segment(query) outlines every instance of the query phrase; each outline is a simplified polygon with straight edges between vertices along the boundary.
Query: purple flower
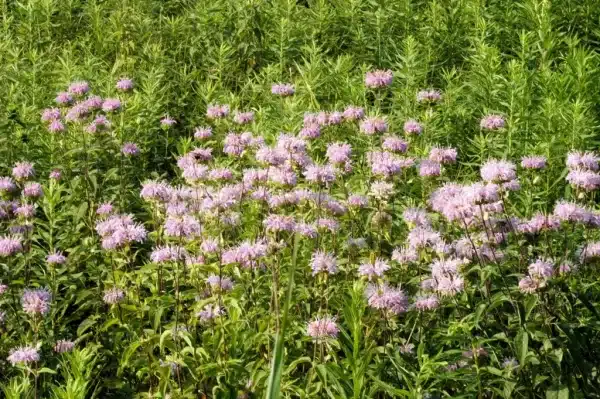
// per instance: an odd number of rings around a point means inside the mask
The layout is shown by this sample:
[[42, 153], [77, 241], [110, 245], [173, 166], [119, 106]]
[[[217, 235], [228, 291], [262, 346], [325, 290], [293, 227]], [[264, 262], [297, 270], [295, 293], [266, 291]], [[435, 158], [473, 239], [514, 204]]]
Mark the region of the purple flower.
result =
[[14, 211], [15, 215], [19, 216], [26, 219], [32, 218], [35, 214], [35, 209], [33, 205], [29, 204], [25, 204], [17, 207]]
[[102, 105], [102, 110], [105, 112], [113, 112], [119, 110], [121, 107], [121, 103], [119, 99], [113, 98], [109, 98], [105, 100], [104, 101]]
[[376, 151], [367, 153], [367, 158], [371, 166], [371, 170], [374, 175], [381, 176], [385, 178], [389, 178], [400, 173], [405, 168], [412, 166], [415, 162], [410, 158], [402, 158], [393, 153], [384, 151], [380, 152]]
[[53, 120], [48, 126], [48, 131], [51, 133], [59, 133], [64, 131], [65, 129], [65, 127], [63, 123], [59, 120]]
[[405, 264], [417, 262], [419, 257], [418, 254], [414, 248], [397, 248], [393, 251], [391, 259], [401, 264]]
[[165, 183], [160, 181], [150, 180], [142, 184], [142, 188], [140, 194], [143, 199], [151, 201], [166, 202], [171, 198], [171, 190], [169, 186]]
[[62, 353], [71, 352], [73, 349], [75, 345], [73, 341], [67, 340], [57, 340], [55, 344], [53, 350], [57, 353]]
[[501, 129], [505, 127], [505, 121], [502, 116], [494, 114], [493, 114], [485, 116], [481, 119], [480, 124], [481, 129], [490, 130], [496, 130]]
[[318, 235], [318, 231], [316, 226], [312, 224], [304, 223], [296, 223], [294, 230], [297, 233], [305, 237], [310, 238], [316, 238]]
[[2, 295], [8, 290], [8, 286], [4, 284], [1, 284], [0, 282], [0, 295]]
[[369, 306], [375, 309], [387, 311], [396, 314], [400, 314], [406, 312], [409, 307], [408, 297], [406, 295], [401, 289], [390, 286], [388, 284], [384, 283], [380, 285], [371, 283], [366, 288], [365, 293]]
[[429, 156], [429, 160], [437, 162], [443, 164], [448, 164], [455, 163], [457, 158], [457, 150], [453, 148], [445, 148], [435, 147], [430, 150]]
[[394, 192], [394, 184], [382, 181], [376, 181], [371, 184], [370, 190], [368, 194], [380, 200], [387, 200]]
[[68, 104], [72, 102], [73, 101], [73, 97], [67, 92], [62, 92], [58, 93], [55, 99], [55, 101], [56, 103], [61, 105], [64, 104]]
[[367, 72], [365, 78], [365, 85], [369, 88], [379, 88], [386, 87], [391, 85], [393, 80], [393, 74], [391, 70], [376, 70], [371, 72]]
[[154, 248], [150, 256], [150, 258], [153, 262], [158, 264], [168, 262], [174, 262], [183, 261], [189, 257], [189, 255], [185, 248], [178, 246], [171, 246], [167, 245]]
[[134, 242], [142, 242], [145, 240], [147, 233], [144, 227], [140, 224], [134, 222], [131, 215], [122, 214], [120, 215], [113, 215], [104, 220], [99, 221], [96, 225], [96, 230], [102, 239], [102, 247], [107, 250], [119, 249], [129, 245]]
[[59, 169], [55, 169], [50, 172], [49, 177], [51, 179], [57, 181], [61, 179], [62, 175], [61, 171]]
[[199, 317], [200, 321], [205, 323], [210, 321], [224, 314], [224, 309], [220, 306], [216, 304], [212, 305], [208, 304], [201, 311], [196, 314], [197, 317]]
[[103, 300], [106, 304], [111, 305], [117, 304], [121, 302], [124, 298], [125, 294], [123, 290], [122, 290], [118, 288], [114, 287], [110, 289], [109, 289], [104, 292]]
[[554, 274], [554, 267], [553, 263], [543, 259], [538, 259], [533, 263], [529, 265], [528, 270], [530, 276], [536, 279], [543, 280], [547, 279]]
[[295, 222], [293, 216], [280, 215], [274, 214], [269, 214], [263, 223], [267, 231], [279, 232], [280, 231], [293, 231], [295, 227]]
[[299, 137], [307, 139], [315, 139], [321, 136], [321, 129], [319, 125], [317, 124], [307, 124], [309, 125], [304, 125], [304, 126], [299, 133]]
[[439, 307], [439, 301], [437, 295], [429, 295], [427, 296], [423, 296], [417, 297], [414, 304], [415, 308], [419, 311], [423, 311], [434, 310]]
[[100, 216], [106, 216], [112, 214], [114, 209], [112, 203], [108, 202], [99, 205], [97, 209], [96, 214]]
[[32, 163], [28, 162], [17, 162], [12, 170], [12, 174], [15, 179], [20, 180], [24, 180], [31, 177], [35, 176], [35, 171]]
[[168, 116], [164, 116], [160, 121], [161, 126], [164, 128], [168, 128], [176, 124], [177, 122], [176, 120]]
[[51, 298], [52, 296], [50, 292], [47, 288], [42, 288], [38, 289], [25, 289], [22, 296], [21, 300], [23, 309], [25, 313], [32, 315], [44, 315], [49, 311], [50, 307]]
[[230, 291], [233, 289], [234, 285], [233, 281], [227, 277], [220, 277], [217, 275], [212, 274], [206, 278], [206, 283], [211, 286], [212, 290]]
[[358, 208], [363, 208], [367, 206], [368, 206], [368, 197], [356, 194], [351, 194], [353, 195], [349, 195], [347, 202], [348, 206]]
[[330, 112], [327, 119], [328, 119], [328, 124], [331, 125], [338, 125], [342, 123], [344, 116], [342, 112], [336, 111], [332, 111], [334, 112]]
[[416, 96], [417, 102], [422, 103], [435, 103], [440, 101], [442, 97], [440, 91], [434, 89], [430, 89], [428, 90], [422, 90], [418, 92]]
[[428, 160], [429, 159], [424, 159], [420, 161], [419, 168], [419, 176], [424, 177], [439, 176], [441, 173], [441, 164], [437, 162]]
[[212, 105], [208, 105], [206, 114], [207, 118], [212, 119], [218, 119], [227, 117], [229, 115], [230, 111], [229, 105], [225, 104], [210, 104]]
[[131, 79], [127, 78], [122, 78], [117, 81], [116, 85], [116, 89], [122, 91], [129, 91], [133, 89], [134, 85], [133, 81]]
[[521, 166], [526, 169], [544, 169], [546, 166], [547, 159], [545, 157], [541, 156], [526, 156], [521, 158]]
[[6, 194], [14, 191], [18, 188], [12, 178], [8, 177], [0, 177], [0, 193]]
[[194, 216], [188, 215], [184, 215], [180, 217], [169, 216], [166, 221], [164, 225], [165, 232], [166, 236], [187, 238], [190, 239], [199, 236], [202, 230], [199, 222]]
[[600, 186], [600, 174], [589, 170], [581, 170], [575, 169], [570, 171], [566, 177], [567, 182], [568, 182], [574, 187], [582, 189], [586, 191], [592, 191], [598, 189]]
[[374, 278], [378, 278], [382, 277], [385, 272], [390, 269], [390, 265], [383, 260], [377, 257], [373, 262], [369, 262], [361, 264], [358, 269], [359, 275], [365, 277], [369, 280], [373, 280]]
[[293, 85], [292, 84], [284, 83], [276, 83], [278, 84], [273, 84], [271, 88], [271, 93], [275, 95], [278, 95], [282, 97], [286, 97], [295, 94], [295, 89]]
[[343, 116], [346, 121], [355, 121], [359, 120], [363, 118], [365, 114], [363, 108], [359, 107], [348, 106], [343, 112]]
[[14, 348], [10, 350], [7, 360], [14, 366], [18, 364], [24, 364], [26, 365], [30, 363], [36, 362], [40, 360], [40, 356], [37, 348], [32, 346], [24, 346], [22, 347]]
[[308, 323], [307, 328], [307, 335], [317, 341], [322, 340], [331, 339], [335, 339], [339, 333], [339, 329], [336, 323], [334, 318], [327, 316], [318, 317]]
[[218, 252], [220, 247], [219, 241], [218, 238], [211, 237], [208, 237], [204, 238], [201, 245], [200, 244], [200, 249], [206, 254], [214, 254]]
[[535, 280], [528, 276], [520, 280], [518, 284], [519, 288], [519, 290], [523, 293], [528, 294], [532, 294], [536, 292], [539, 287], [539, 283]]
[[570, 152], [567, 156], [566, 164], [569, 169], [589, 170], [596, 171], [600, 170], [599, 163], [600, 158], [594, 153], [590, 152], [581, 153], [583, 152]]
[[81, 103], [81, 106], [89, 111], [102, 108], [103, 101], [101, 97], [99, 96], [91, 96]]
[[420, 123], [413, 119], [408, 119], [404, 124], [403, 128], [404, 132], [408, 135], [419, 135], [422, 133], [423, 129], [422, 125]]
[[40, 183], [34, 182], [27, 182], [24, 187], [22, 192], [25, 197], [36, 198], [43, 196], [43, 189]]
[[123, 144], [121, 151], [125, 156], [135, 156], [139, 154], [140, 150], [137, 144], [131, 142], [127, 142]]
[[46, 258], [46, 262], [51, 265], [61, 265], [65, 263], [67, 259], [65, 255], [61, 252], [55, 251], [53, 253], [49, 254]]
[[349, 161], [352, 151], [350, 144], [344, 143], [336, 142], [328, 144], [326, 155], [330, 163], [335, 164], [343, 164]]
[[367, 135], [373, 135], [377, 133], [382, 133], [387, 131], [388, 127], [386, 122], [384, 119], [375, 117], [370, 117], [365, 119], [360, 123], [359, 128], [361, 132]]
[[310, 165], [305, 169], [304, 175], [307, 181], [319, 184], [324, 184], [326, 185], [336, 180], [335, 169], [332, 165]]
[[382, 145], [382, 149], [393, 152], [405, 153], [408, 149], [408, 143], [400, 138], [392, 136], [389, 136], [384, 138]]
[[497, 160], [493, 159], [486, 162], [481, 168], [480, 172], [482, 179], [488, 182], [493, 182], [498, 183], [507, 182], [516, 179], [516, 166], [512, 163], [507, 161], [501, 160]]
[[233, 121], [238, 124], [246, 124], [252, 122], [254, 119], [254, 112], [250, 111], [246, 112], [242, 112], [236, 111], [233, 118]]
[[0, 239], [0, 257], [4, 257], [11, 256], [17, 253], [22, 251], [23, 249], [21, 238], [14, 236], [2, 236]]
[[519, 362], [514, 358], [505, 358], [502, 363], [502, 368], [507, 369], [511, 369], [515, 368], [519, 366]]
[[313, 276], [318, 274], [322, 272], [328, 274], [335, 274], [337, 271], [337, 263], [336, 259], [332, 253], [328, 253], [320, 251], [317, 251], [313, 253], [311, 260], [311, 264], [312, 272]]
[[68, 88], [68, 92], [73, 95], [80, 96], [88, 92], [90, 88], [88, 82], [84, 81], [78, 81], [71, 83], [71, 84]]
[[195, 130], [194, 134], [194, 138], [200, 140], [208, 139], [209, 138], [213, 135], [211, 127], [197, 127]]
[[402, 214], [403, 218], [406, 222], [415, 226], [426, 227], [430, 226], [430, 222], [429, 218], [425, 209], [421, 208], [406, 208]]
[[590, 212], [586, 209], [573, 202], [559, 201], [555, 206], [553, 213], [560, 221], [566, 221], [586, 223], [590, 220], [591, 216]]
[[49, 109], [44, 109], [41, 116], [41, 121], [44, 122], [51, 122], [60, 119], [61, 115], [60, 109], [56, 108], [47, 108]]

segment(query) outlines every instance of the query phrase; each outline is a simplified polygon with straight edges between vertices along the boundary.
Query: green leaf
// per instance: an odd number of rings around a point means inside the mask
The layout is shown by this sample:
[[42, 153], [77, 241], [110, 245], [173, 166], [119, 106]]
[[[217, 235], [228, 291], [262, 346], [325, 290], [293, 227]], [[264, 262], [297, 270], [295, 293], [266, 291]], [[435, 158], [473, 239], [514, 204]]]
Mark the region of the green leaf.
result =
[[528, 350], [528, 346], [529, 336], [527, 332], [522, 328], [517, 335], [515, 344], [517, 349], [518, 360], [521, 367], [524, 367], [526, 363], [526, 358]]
[[559, 387], [552, 388], [547, 390], [546, 393], [546, 399], [568, 399], [569, 397], [569, 391], [568, 387], [563, 386], [559, 386]]
[[289, 306], [291, 302], [294, 280], [294, 275], [296, 267], [300, 237], [297, 233], [294, 237], [294, 245], [293, 249], [292, 262], [289, 270], [288, 287], [286, 300], [283, 306], [283, 314], [281, 328], [277, 337], [275, 345], [275, 349], [273, 354], [272, 365], [268, 381], [266, 399], [275, 399], [279, 398], [282, 371], [283, 367], [283, 354], [284, 356], [283, 345], [284, 337], [287, 321]]

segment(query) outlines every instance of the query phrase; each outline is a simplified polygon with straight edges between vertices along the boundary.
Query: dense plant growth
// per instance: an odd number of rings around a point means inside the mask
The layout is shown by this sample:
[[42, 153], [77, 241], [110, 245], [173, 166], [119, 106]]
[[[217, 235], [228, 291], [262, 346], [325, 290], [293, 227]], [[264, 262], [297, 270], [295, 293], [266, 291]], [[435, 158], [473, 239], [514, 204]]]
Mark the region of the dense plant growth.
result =
[[126, 0], [117, 1], [4, 1], [0, 6], [0, 133], [0, 382], [4, 397], [101, 398], [253, 397], [350, 398], [404, 397], [591, 398], [600, 390], [600, 291], [597, 284], [600, 253], [600, 216], [595, 193], [600, 187], [600, 154], [594, 151], [598, 117], [597, 66], [598, 9], [592, 1], [396, 2], [332, 1], [220, 1], [214, 2]]

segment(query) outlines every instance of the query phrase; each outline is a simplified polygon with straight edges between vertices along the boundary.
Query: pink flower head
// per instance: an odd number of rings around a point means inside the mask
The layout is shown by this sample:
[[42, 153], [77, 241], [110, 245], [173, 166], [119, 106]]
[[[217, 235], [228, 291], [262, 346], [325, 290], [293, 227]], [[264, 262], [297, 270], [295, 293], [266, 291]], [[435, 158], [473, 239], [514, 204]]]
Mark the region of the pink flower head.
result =
[[418, 92], [416, 96], [417, 102], [422, 103], [435, 103], [440, 101], [442, 97], [441, 92], [437, 90], [433, 89], [428, 89], [430, 90], [422, 90]]
[[585, 170], [597, 171], [600, 169], [599, 164], [600, 159], [595, 153], [589, 152], [581, 153], [583, 152], [570, 152], [567, 156], [566, 164], [569, 169], [574, 170], [572, 169]]
[[103, 300], [106, 304], [111, 305], [117, 304], [119, 303], [124, 299], [125, 295], [124, 291], [118, 288], [114, 287], [110, 289], [109, 289], [104, 292]]
[[164, 116], [160, 121], [161, 126], [164, 128], [168, 128], [176, 124], [177, 122], [176, 120], [168, 116]]
[[209, 105], [208, 105], [206, 114], [207, 118], [212, 119], [219, 119], [224, 118], [228, 116], [230, 112], [230, 108], [228, 104], [211, 104]]
[[57, 340], [55, 344], [53, 350], [57, 353], [62, 353], [71, 352], [75, 346], [74, 342], [67, 340]]
[[100, 205], [96, 211], [96, 215], [103, 216], [105, 216], [109, 215], [113, 213], [113, 206], [114, 205], [109, 202], [104, 202], [106, 203], [100, 204]]
[[121, 150], [124, 155], [127, 156], [134, 156], [139, 155], [140, 151], [139, 146], [138, 148], [137, 144], [130, 142], [126, 142], [128, 143], [124, 143]]
[[164, 246], [155, 247], [151, 253], [150, 258], [153, 262], [158, 264], [162, 263], [183, 261], [189, 257], [189, 255], [185, 248], [178, 246], [172, 246], [168, 245]]
[[235, 111], [233, 121], [238, 124], [246, 124], [252, 122], [254, 119], [254, 112], [250, 111], [246, 112], [243, 112]]
[[71, 83], [71, 84], [68, 88], [68, 92], [73, 95], [80, 96], [87, 93], [90, 89], [89, 84], [87, 81], [78, 81]]
[[22, 193], [25, 197], [34, 198], [38, 198], [43, 196], [43, 189], [41, 184], [36, 182], [27, 182], [24, 186]]
[[59, 93], [58, 93], [55, 99], [55, 102], [60, 105], [67, 104], [71, 103], [73, 100], [73, 98], [70, 93], [66, 92], [61, 92]]
[[600, 186], [600, 174], [590, 170], [583, 170], [575, 169], [570, 171], [566, 177], [567, 182], [568, 182], [574, 187], [582, 189], [586, 191], [592, 191], [598, 189]]
[[16, 348], [10, 350], [7, 360], [14, 366], [18, 364], [28, 364], [36, 362], [40, 360], [39, 352], [37, 348], [33, 346], [25, 346]]
[[541, 156], [537, 156], [533, 155], [535, 156], [528, 156], [522, 157], [521, 162], [521, 166], [526, 169], [543, 169], [546, 167], [546, 163], [547, 161], [546, 157]]
[[63, 123], [59, 120], [53, 120], [48, 126], [48, 131], [51, 133], [59, 133], [64, 131], [65, 129], [65, 127]]
[[194, 138], [200, 140], [208, 139], [209, 138], [213, 135], [211, 127], [197, 127], [195, 130], [194, 134]]
[[359, 266], [358, 271], [359, 275], [365, 277], [369, 280], [372, 280], [376, 278], [381, 278], [386, 271], [390, 269], [389, 264], [382, 259], [378, 258], [372, 262], [368, 262], [364, 263]]
[[35, 176], [35, 170], [32, 163], [28, 162], [17, 162], [12, 170], [12, 174], [15, 179], [20, 180], [24, 180], [29, 178]]
[[424, 177], [439, 176], [441, 173], [441, 164], [435, 161], [431, 161], [427, 159], [420, 160], [419, 169], [419, 176]]
[[324, 166], [316, 165], [311, 165], [306, 168], [304, 174], [307, 181], [312, 182], [319, 184], [324, 184], [326, 185], [336, 180], [335, 169], [332, 165], [322, 165]]
[[307, 330], [307, 335], [315, 340], [335, 339], [339, 333], [339, 329], [336, 323], [334, 318], [327, 316], [322, 317], [317, 317], [312, 321], [308, 323]]
[[23, 250], [22, 241], [20, 237], [16, 236], [0, 236], [0, 257], [6, 257], [11, 256]]
[[63, 253], [58, 251], [54, 251], [54, 252], [48, 255], [46, 259], [46, 262], [51, 265], [61, 265], [65, 263], [67, 259], [67, 258]]
[[382, 145], [382, 149], [393, 152], [405, 153], [408, 149], [408, 143], [400, 138], [392, 136], [389, 136], [384, 138]]
[[427, 296], [421, 296], [417, 297], [414, 304], [415, 308], [419, 311], [423, 311], [434, 310], [439, 307], [439, 298], [435, 295], [429, 295]]
[[528, 276], [520, 280], [518, 284], [519, 288], [519, 290], [523, 293], [528, 294], [532, 294], [536, 292], [539, 287], [539, 284], [540, 283]]
[[367, 206], [368, 206], [369, 200], [368, 202], [368, 197], [362, 195], [354, 194], [350, 194], [347, 201], [348, 206], [358, 208], [363, 208]]
[[404, 132], [408, 135], [419, 135], [422, 133], [423, 129], [422, 125], [420, 123], [413, 119], [408, 119], [404, 124], [403, 128]]
[[391, 70], [377, 70], [375, 71], [367, 72], [365, 78], [365, 85], [369, 88], [378, 88], [387, 87], [391, 85], [393, 80], [393, 74]]
[[0, 193], [5, 193], [3, 194], [9, 193], [14, 191], [18, 188], [12, 178], [8, 177], [0, 177]]
[[133, 89], [134, 85], [133, 80], [132, 80], [128, 78], [122, 78], [117, 81], [116, 86], [117, 90], [124, 91], [129, 91]]
[[316, 251], [312, 256], [311, 263], [311, 267], [313, 272], [313, 276], [318, 274], [322, 272], [328, 274], [335, 274], [337, 271], [337, 263], [336, 259], [332, 253], [328, 253], [320, 251]]
[[346, 121], [356, 121], [361, 119], [364, 118], [364, 109], [360, 107], [357, 107], [349, 106], [343, 111], [343, 116]]
[[538, 259], [533, 263], [529, 265], [528, 270], [531, 277], [540, 280], [544, 280], [550, 278], [554, 273], [554, 264], [546, 260], [542, 259]]
[[119, 99], [113, 98], [107, 98], [109, 99], [105, 99], [102, 105], [102, 110], [105, 112], [113, 112], [119, 110], [121, 107], [121, 103]]
[[220, 277], [217, 275], [211, 274], [206, 280], [206, 282], [213, 290], [230, 291], [233, 289], [234, 285], [233, 281], [227, 277]]
[[286, 97], [295, 94], [295, 89], [293, 85], [292, 84], [282, 83], [276, 83], [278, 84], [273, 84], [271, 88], [271, 93], [282, 97]]
[[382, 133], [387, 131], [388, 127], [386, 122], [384, 119], [376, 117], [368, 117], [361, 122], [359, 128], [361, 132], [367, 135], [373, 135], [377, 133]]
[[52, 296], [49, 290], [45, 288], [41, 288], [39, 289], [25, 289], [22, 296], [22, 305], [24, 312], [33, 315], [44, 315], [49, 311], [50, 307], [51, 298]]
[[267, 231], [271, 231], [275, 232], [282, 231], [293, 231], [295, 227], [295, 222], [292, 216], [279, 215], [275, 214], [269, 214], [263, 223]]
[[47, 108], [49, 109], [44, 109], [41, 116], [41, 120], [44, 122], [51, 122], [60, 119], [61, 115], [61, 113], [60, 109], [56, 108]]
[[481, 119], [480, 124], [481, 129], [488, 130], [496, 130], [501, 129], [505, 127], [505, 121], [503, 117], [495, 114], [491, 114], [486, 116]]
[[493, 159], [486, 162], [481, 168], [480, 172], [482, 179], [488, 182], [493, 182], [498, 183], [507, 182], [516, 179], [516, 166], [511, 162], [503, 160], [497, 160]]
[[430, 150], [429, 156], [429, 160], [437, 162], [443, 164], [451, 164], [456, 162], [457, 156], [457, 150], [453, 148], [445, 148], [435, 147]]
[[573, 202], [559, 201], [555, 206], [553, 214], [558, 220], [563, 221], [586, 223], [590, 221], [591, 217], [590, 211]]
[[315, 139], [321, 136], [321, 129], [319, 124], [313, 123], [314, 124], [309, 124], [304, 126], [299, 133], [299, 137], [301, 138], [308, 139]]
[[386, 311], [396, 314], [401, 314], [405, 312], [409, 309], [409, 303], [408, 298], [404, 292], [404, 291], [398, 288], [390, 286], [386, 283], [380, 285], [371, 283], [366, 288], [365, 293], [369, 306], [375, 309]]
[[59, 169], [55, 169], [50, 172], [49, 177], [51, 179], [57, 181], [61, 179], [62, 175], [61, 171]]
[[328, 145], [326, 155], [330, 163], [335, 164], [343, 164], [349, 161], [352, 151], [350, 144], [344, 143], [336, 142]]

